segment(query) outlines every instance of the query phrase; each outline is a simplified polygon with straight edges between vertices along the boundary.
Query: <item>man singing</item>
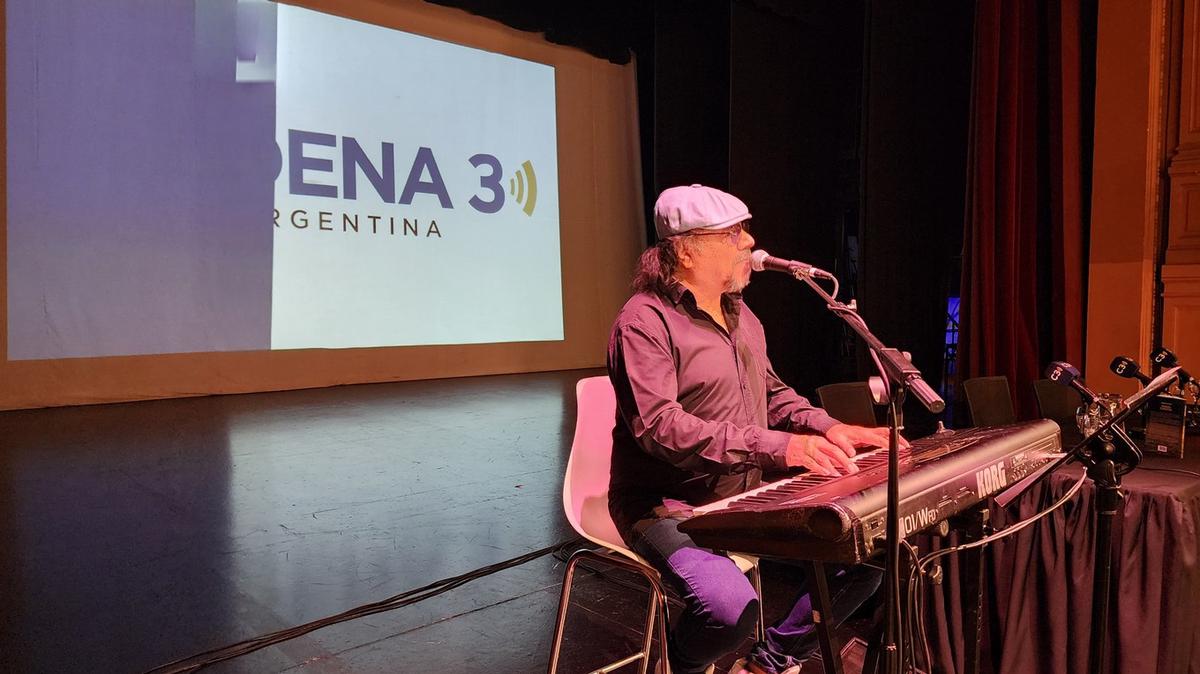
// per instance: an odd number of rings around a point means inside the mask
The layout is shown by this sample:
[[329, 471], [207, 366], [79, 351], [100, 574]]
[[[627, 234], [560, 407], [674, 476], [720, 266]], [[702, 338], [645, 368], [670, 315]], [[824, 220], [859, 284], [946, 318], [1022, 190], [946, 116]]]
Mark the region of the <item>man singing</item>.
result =
[[[686, 603], [669, 640], [671, 668], [676, 674], [713, 671], [713, 661], [733, 651], [754, 631], [759, 601], [751, 584], [728, 557], [698, 546], [676, 527], [692, 508], [758, 487], [763, 472], [801, 468], [826, 474], [854, 473], [856, 448], [886, 446], [888, 430], [841, 424], [780, 381], [769, 362], [762, 325], [740, 297], [751, 275], [750, 254], [755, 241], [748, 230], [749, 210], [741, 200], [720, 190], [696, 185], [666, 189], [656, 202], [654, 217], [659, 242], [641, 255], [634, 281], [635, 293], [618, 314], [611, 333], [607, 365], [617, 396], [619, 417], [614, 432], [610, 507], [616, 524], [630, 547], [653, 564]], [[809, 598], [806, 594], [733, 671], [757, 674], [795, 674], [817, 645]], [[863, 567], [840, 571], [834, 585], [834, 623], [840, 622], [875, 591], [881, 578], [876, 570]]]

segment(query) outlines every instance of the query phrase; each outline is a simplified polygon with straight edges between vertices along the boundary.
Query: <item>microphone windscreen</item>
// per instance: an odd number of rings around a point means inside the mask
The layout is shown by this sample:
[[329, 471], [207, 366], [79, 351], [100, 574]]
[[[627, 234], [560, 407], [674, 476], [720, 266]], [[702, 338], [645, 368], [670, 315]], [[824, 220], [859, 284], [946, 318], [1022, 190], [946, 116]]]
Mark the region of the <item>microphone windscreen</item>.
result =
[[759, 248], [751, 253], [751, 267], [753, 271], [760, 272], [765, 270], [765, 261], [770, 256], [768, 252]]
[[1045, 373], [1047, 378], [1057, 383], [1065, 385], [1071, 385], [1080, 375], [1079, 370], [1072, 365], [1068, 363], [1060, 361], [1054, 361], [1049, 364]]

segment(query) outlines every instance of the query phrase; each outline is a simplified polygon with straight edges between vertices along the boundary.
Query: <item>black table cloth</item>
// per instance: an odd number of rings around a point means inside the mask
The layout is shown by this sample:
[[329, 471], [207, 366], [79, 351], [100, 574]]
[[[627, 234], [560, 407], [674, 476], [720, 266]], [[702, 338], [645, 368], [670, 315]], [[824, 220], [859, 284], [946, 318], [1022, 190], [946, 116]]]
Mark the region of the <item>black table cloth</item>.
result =
[[[1186, 674], [1200, 672], [1200, 539], [1200, 445], [1190, 437], [1184, 460], [1150, 457], [1122, 480], [1125, 494], [1124, 512], [1115, 519], [1113, 530], [1113, 597], [1107, 649], [1110, 672], [1137, 674]], [[1002, 674], [1086, 674], [1093, 609], [1092, 592], [1096, 493], [1090, 479], [1070, 502], [1034, 526], [984, 548], [985, 565], [982, 672]], [[963, 672], [963, 638], [961, 621], [962, 561], [959, 553], [943, 558], [946, 583], [929, 589], [924, 619], [929, 628], [936, 672]], [[1073, 463], [1050, 476], [1005, 509], [992, 506], [992, 524], [998, 529], [1038, 512], [1068, 491], [1084, 469]]]

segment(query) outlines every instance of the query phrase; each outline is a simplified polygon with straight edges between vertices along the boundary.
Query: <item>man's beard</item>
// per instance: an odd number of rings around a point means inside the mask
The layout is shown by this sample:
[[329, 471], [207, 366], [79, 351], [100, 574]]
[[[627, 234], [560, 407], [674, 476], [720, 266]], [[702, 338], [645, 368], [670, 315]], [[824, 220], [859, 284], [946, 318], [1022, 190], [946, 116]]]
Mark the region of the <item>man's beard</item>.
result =
[[736, 277], [731, 279], [727, 285], [725, 292], [730, 293], [741, 293], [750, 281], [750, 275], [746, 275], [744, 279]]
[[[735, 273], [727, 284], [725, 292], [730, 293], [741, 293], [750, 281], [751, 274], [747, 273], [743, 278], [739, 273]], [[740, 272], [741, 265], [750, 259], [748, 255], [737, 260], [736, 267]]]

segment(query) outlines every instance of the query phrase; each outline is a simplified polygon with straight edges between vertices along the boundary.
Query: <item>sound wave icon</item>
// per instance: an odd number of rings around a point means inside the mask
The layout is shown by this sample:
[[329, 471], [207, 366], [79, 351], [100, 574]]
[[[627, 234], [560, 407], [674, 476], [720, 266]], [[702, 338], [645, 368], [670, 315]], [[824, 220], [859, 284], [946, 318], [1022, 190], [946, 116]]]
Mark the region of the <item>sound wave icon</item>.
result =
[[536, 205], [537, 191], [537, 179], [531, 162], [527, 160], [522, 164], [521, 170], [516, 171], [514, 177], [510, 178], [510, 195], [514, 195], [517, 203], [523, 204], [523, 209], [527, 216], [532, 216]]

